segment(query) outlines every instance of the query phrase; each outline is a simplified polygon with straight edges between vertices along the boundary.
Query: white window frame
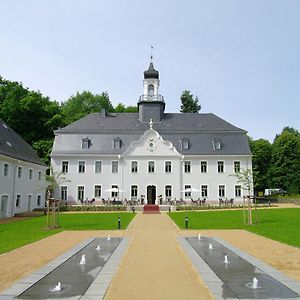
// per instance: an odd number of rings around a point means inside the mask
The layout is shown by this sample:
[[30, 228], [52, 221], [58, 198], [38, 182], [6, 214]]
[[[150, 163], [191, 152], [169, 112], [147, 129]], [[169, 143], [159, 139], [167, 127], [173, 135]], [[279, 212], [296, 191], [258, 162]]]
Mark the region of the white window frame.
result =
[[239, 161], [234, 161], [233, 165], [234, 171], [234, 173], [240, 173], [241, 167], [241, 162]]
[[235, 197], [238, 198], [242, 197], [242, 189], [241, 185], [235, 185]]
[[148, 161], [148, 173], [155, 173], [155, 161]]
[[22, 166], [18, 166], [17, 175], [17, 176], [20, 180], [22, 177], [23, 171], [23, 167]]
[[37, 197], [37, 206], [40, 207], [41, 206], [41, 202], [42, 198], [40, 194], [38, 194]]
[[10, 172], [8, 171], [10, 171], [10, 167], [9, 163], [4, 163], [3, 166], [3, 176], [5, 177], [9, 177]]
[[69, 161], [62, 161], [62, 172], [64, 173], [68, 173], [69, 169]]
[[113, 173], [115, 174], [119, 172], [119, 161], [115, 160], [111, 162], [111, 169], [112, 173]]
[[20, 207], [21, 202], [22, 198], [22, 195], [21, 194], [17, 194], [16, 196], [16, 200], [15, 205], [16, 207]]
[[191, 173], [192, 171], [192, 165], [190, 160], [186, 160], [188, 161], [184, 161], [184, 173]]
[[220, 184], [218, 187], [218, 194], [219, 198], [226, 197], [226, 188], [225, 184]]
[[131, 185], [130, 194], [131, 192], [131, 199], [137, 199], [138, 195], [138, 185]]
[[208, 185], [207, 184], [203, 184], [202, 186], [201, 184], [201, 196], [204, 197], [208, 197]]
[[60, 190], [61, 200], [66, 201], [68, 197], [68, 186], [60, 186]]
[[225, 173], [225, 166], [224, 161], [217, 161], [217, 172], [220, 173]]
[[33, 170], [31, 169], [29, 169], [28, 178], [30, 180], [34, 179], [33, 178]]
[[165, 185], [165, 198], [167, 199], [171, 199], [172, 197], [172, 185]]
[[138, 173], [138, 161], [131, 161], [131, 173], [135, 174]]
[[165, 173], [172, 173], [172, 161], [165, 161]]
[[95, 163], [95, 171], [94, 169], [95, 173], [101, 173], [102, 171], [102, 161], [100, 160], [96, 160]]
[[97, 183], [94, 187], [94, 197], [97, 198], [101, 197], [102, 195], [102, 185], [98, 184]]
[[120, 192], [118, 192], [119, 190], [119, 187], [117, 184], [113, 184], [115, 185], [111, 185], [112, 190], [114, 188], [118, 189], [118, 190], [118, 191], [113, 191], [111, 193], [111, 197], [114, 198], [118, 198], [118, 193]]
[[207, 173], [207, 164], [208, 166], [207, 161], [200, 161], [200, 172], [203, 173]]
[[80, 200], [84, 201], [85, 197], [85, 186], [77, 186], [77, 200], [80, 201]]
[[[184, 194], [185, 198], [191, 198], [191, 194], [192, 196], [191, 192], [185, 192]], [[191, 184], [187, 184], [184, 186], [184, 190], [191, 189], [192, 187], [192, 185]]]
[[78, 173], [85, 173], [85, 166], [86, 162], [81, 160], [82, 161], [78, 161]]

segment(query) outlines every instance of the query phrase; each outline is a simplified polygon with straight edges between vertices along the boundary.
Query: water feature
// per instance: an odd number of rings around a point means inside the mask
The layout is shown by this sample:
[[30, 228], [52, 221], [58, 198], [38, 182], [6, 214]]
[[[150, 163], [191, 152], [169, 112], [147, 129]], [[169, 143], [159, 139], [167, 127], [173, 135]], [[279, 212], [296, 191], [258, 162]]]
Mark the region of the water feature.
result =
[[198, 241], [202, 240], [201, 239], [201, 234], [199, 232], [198, 237]]
[[[212, 238], [205, 237], [201, 237], [201, 242], [199, 243], [197, 236], [195, 237], [189, 237], [185, 239], [214, 273], [218, 282], [221, 282], [222, 294], [223, 299], [231, 298], [246, 299], [281, 299], [288, 298], [290, 299], [300, 297], [300, 294], [298, 294], [286, 286], [246, 260], [234, 252], [224, 246]], [[208, 281], [212, 281], [211, 277]], [[228, 258], [228, 257], [230, 257], [230, 263]]]
[[[17, 297], [19, 299], [47, 299], [51, 298], [55, 299], [77, 297], [83, 295], [99, 273], [119, 244], [121, 240], [120, 238], [98, 238], [89, 243], [89, 244], [72, 256], [47, 275], [37, 282], [24, 292]], [[101, 247], [97, 248], [101, 243]]]

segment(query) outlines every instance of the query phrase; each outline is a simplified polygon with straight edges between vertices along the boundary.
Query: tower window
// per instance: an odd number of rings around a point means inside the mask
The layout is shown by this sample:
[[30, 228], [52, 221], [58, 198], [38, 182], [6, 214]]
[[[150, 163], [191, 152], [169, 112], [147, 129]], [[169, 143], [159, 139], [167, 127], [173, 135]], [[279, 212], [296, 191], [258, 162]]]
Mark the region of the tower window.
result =
[[155, 171], [155, 162], [153, 161], [149, 161], [148, 164], [148, 173], [154, 173]]
[[154, 85], [150, 84], [148, 87], [148, 95], [153, 96], [154, 94]]

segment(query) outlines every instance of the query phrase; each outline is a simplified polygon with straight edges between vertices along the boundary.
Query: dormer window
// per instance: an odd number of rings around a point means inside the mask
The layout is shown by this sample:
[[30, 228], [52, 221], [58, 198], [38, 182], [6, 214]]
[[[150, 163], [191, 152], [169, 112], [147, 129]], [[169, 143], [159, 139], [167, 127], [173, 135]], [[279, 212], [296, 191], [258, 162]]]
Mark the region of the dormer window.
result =
[[121, 139], [118, 137], [114, 139], [113, 142], [113, 149], [117, 149], [117, 150], [121, 149]]
[[86, 138], [83, 138], [82, 141], [82, 149], [89, 149], [90, 145], [90, 140], [87, 136]]
[[187, 139], [182, 139], [181, 142], [181, 150], [188, 150], [189, 148], [189, 140]]
[[212, 141], [213, 149], [214, 150], [221, 150], [222, 148], [221, 140], [219, 139], [215, 139]]

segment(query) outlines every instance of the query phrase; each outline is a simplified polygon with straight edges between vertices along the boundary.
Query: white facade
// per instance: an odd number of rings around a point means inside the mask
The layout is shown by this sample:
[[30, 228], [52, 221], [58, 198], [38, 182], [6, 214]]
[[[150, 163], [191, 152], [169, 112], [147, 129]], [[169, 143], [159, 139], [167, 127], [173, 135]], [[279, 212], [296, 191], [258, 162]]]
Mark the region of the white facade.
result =
[[[236, 156], [228, 155], [181, 155], [169, 141], [164, 141], [158, 132], [150, 128], [136, 142], [132, 142], [128, 149], [123, 154], [115, 155], [80, 155], [52, 156], [52, 165], [55, 172], [65, 171], [66, 182], [62, 184], [63, 188], [57, 191], [55, 196], [70, 201], [75, 201], [95, 198], [97, 200], [105, 199], [128, 200], [145, 198], [144, 203], [158, 204], [161, 197], [165, 204], [168, 200], [181, 199], [188, 201], [192, 199], [204, 198], [208, 201], [216, 201], [220, 198], [233, 198], [235, 202], [241, 201], [248, 191], [243, 190], [236, 177], [232, 175], [239, 169], [251, 169], [251, 155], [245, 155]], [[194, 189], [191, 193], [183, 191], [189, 188]], [[119, 189], [119, 193], [115, 191], [109, 191], [113, 188]], [[96, 163], [99, 167], [96, 171]], [[101, 171], [99, 165], [101, 163]]]
[[45, 177], [46, 167], [41, 165], [36, 164], [20, 160], [6, 156], [0, 154], [0, 218], [15, 216], [13, 214], [31, 211], [36, 208], [41, 208], [45, 207], [45, 198], [46, 182]]

